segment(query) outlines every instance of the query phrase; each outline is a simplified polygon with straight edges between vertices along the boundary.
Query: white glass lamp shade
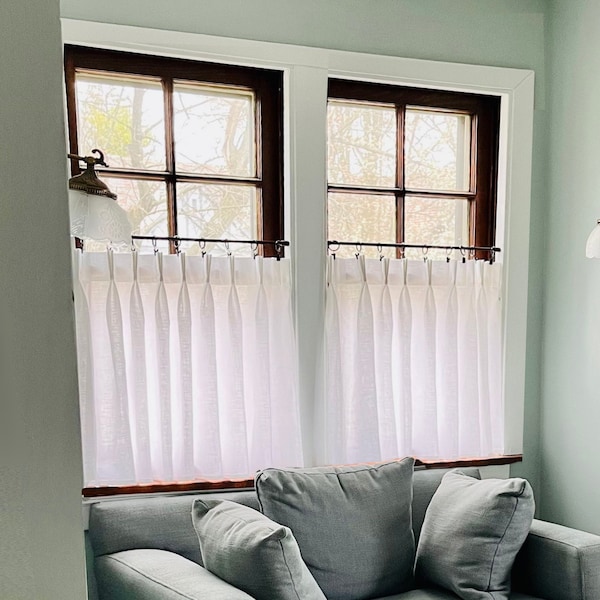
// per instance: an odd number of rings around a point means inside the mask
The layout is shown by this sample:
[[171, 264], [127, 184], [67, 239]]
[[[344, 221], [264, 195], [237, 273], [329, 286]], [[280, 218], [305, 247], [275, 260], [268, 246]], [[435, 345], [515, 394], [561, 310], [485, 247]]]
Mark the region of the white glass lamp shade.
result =
[[591, 258], [600, 258], [600, 219], [588, 237], [586, 245], [586, 257]]
[[101, 195], [91, 194], [75, 189], [69, 189], [69, 200], [71, 235], [83, 239], [88, 239], [110, 243], [124, 243], [131, 244], [132, 228], [126, 211], [112, 198]]

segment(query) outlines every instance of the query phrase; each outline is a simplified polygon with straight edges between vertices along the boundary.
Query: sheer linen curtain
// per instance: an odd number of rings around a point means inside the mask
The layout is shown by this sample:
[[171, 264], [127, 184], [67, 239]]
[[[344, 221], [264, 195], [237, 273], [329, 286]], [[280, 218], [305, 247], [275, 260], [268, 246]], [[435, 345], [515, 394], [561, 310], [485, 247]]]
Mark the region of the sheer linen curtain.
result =
[[335, 463], [350, 463], [381, 460], [409, 455], [424, 459], [448, 459], [492, 456], [503, 452], [503, 411], [501, 373], [501, 293], [502, 267], [500, 263], [395, 259], [366, 259], [361, 255], [358, 259], [329, 257], [326, 299], [326, 385], [324, 415], [325, 461]]
[[213, 478], [247, 477], [263, 466], [302, 466], [296, 347], [291, 306], [291, 280], [289, 259], [223, 257], [125, 253], [101, 253], [73, 251], [74, 294], [78, 350], [85, 486], [125, 485]]

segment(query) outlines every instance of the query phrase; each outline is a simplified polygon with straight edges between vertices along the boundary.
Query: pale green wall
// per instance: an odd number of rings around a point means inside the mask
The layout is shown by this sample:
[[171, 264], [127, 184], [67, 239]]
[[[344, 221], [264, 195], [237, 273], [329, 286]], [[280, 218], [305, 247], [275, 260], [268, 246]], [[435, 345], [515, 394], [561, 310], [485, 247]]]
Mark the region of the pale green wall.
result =
[[59, 0], [0, 0], [0, 470], [0, 597], [4, 600], [84, 600], [85, 588], [81, 503], [81, 467], [75, 351], [73, 334], [69, 252], [59, 10]]
[[548, 5], [542, 0], [353, 0], [188, 0], [155, 1], [143, 0], [105, 0], [101, 6], [76, 0], [61, 0], [61, 17], [242, 38], [434, 60], [533, 69], [536, 73], [536, 100], [531, 252], [530, 258], [528, 348], [524, 463], [512, 468], [513, 473], [528, 477], [537, 489], [539, 480], [539, 409], [541, 309], [545, 199], [544, 177], [545, 159], [544, 117], [545, 93], [545, 11]]
[[547, 52], [551, 69], [548, 74], [549, 143], [547, 213], [545, 298], [543, 335], [542, 486], [544, 518], [600, 533], [600, 469], [598, 459], [600, 452], [600, 261], [584, 258], [585, 241], [600, 213], [600, 112], [598, 105], [600, 90], [600, 1], [562, 0], [552, 2], [551, 39]]

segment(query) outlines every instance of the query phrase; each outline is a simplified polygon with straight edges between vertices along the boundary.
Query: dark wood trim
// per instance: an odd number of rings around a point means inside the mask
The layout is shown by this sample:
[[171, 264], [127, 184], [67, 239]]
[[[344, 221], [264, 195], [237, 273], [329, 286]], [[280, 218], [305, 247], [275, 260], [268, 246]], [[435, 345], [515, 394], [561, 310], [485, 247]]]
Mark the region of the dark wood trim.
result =
[[[162, 81], [164, 108], [165, 130], [165, 143], [166, 163], [168, 174], [166, 181], [168, 236], [176, 236], [178, 232], [177, 221], [177, 211], [176, 168], [175, 151], [174, 128], [173, 93], [173, 79], [170, 77], [165, 77]], [[169, 249], [171, 253], [177, 252], [174, 242], [170, 240], [169, 245]]]
[[[127, 486], [110, 486], [88, 487], [82, 490], [83, 498], [95, 498], [119, 495], [134, 495], [150, 493], [169, 493], [201, 491], [233, 490], [254, 489], [254, 478], [241, 478], [239, 479], [211, 480], [201, 480], [188, 482], [164, 484], [157, 483]], [[511, 464], [522, 461], [522, 455], [497, 456], [485, 458], [457, 459], [445, 461], [441, 460], [427, 460], [415, 459], [415, 466], [421, 466], [427, 469], [468, 467], [478, 467]]]
[[69, 55], [73, 60], [78, 70], [105, 72], [109, 74], [120, 73], [126, 75], [151, 77], [162, 80], [166, 75], [173, 80], [192, 81], [198, 81], [227, 86], [232, 85], [250, 90], [255, 89], [257, 78], [265, 83], [278, 76], [279, 72], [267, 69], [199, 61], [194, 60], [96, 48], [66, 44], [65, 49], [65, 55]]
[[[75, 68], [74, 57], [65, 50], [64, 58], [65, 66], [65, 75], [66, 97], [69, 152], [75, 155], [79, 155], [78, 149], [77, 132], [76, 92], [75, 87]], [[78, 159], [70, 159], [72, 176], [82, 173]]]
[[[271, 82], [268, 88], [263, 84], [257, 88], [257, 122], [262, 132], [257, 148], [258, 154], [256, 176], [262, 180], [262, 189], [257, 190], [261, 197], [258, 208], [262, 232], [260, 232], [262, 239], [284, 239], [284, 188], [283, 173], [284, 169], [283, 156], [283, 100], [283, 73], [278, 73], [279, 77]], [[276, 256], [275, 249], [271, 247], [263, 247], [264, 256]]]
[[415, 459], [415, 466], [422, 466], [428, 469], [453, 468], [466, 467], [478, 467], [511, 464], [521, 462], [524, 457], [520, 454], [512, 455], [496, 456], [484, 458], [471, 458], [447, 460], [441, 460]]
[[[150, 77], [161, 82], [164, 94], [166, 170], [152, 170], [113, 168], [102, 169], [102, 175], [131, 179], [165, 181], [167, 189], [168, 232], [171, 237], [177, 234], [177, 182], [190, 182], [229, 185], [251, 185], [257, 189], [257, 239], [284, 239], [283, 130], [283, 72], [273, 70], [140, 54], [70, 45], [65, 45], [65, 71], [70, 151], [78, 155], [77, 132], [77, 115], [75, 81], [77, 72], [103, 73], [113, 76], [133, 76]], [[219, 85], [252, 91], [255, 98], [256, 172], [250, 177], [184, 173], [177, 171], [173, 122], [173, 86], [179, 81], [189, 81]], [[70, 166], [73, 174], [81, 172], [77, 161], [73, 160]], [[265, 255], [275, 255], [275, 249], [267, 245], [264, 250]], [[171, 244], [171, 253], [176, 250]]]
[[455, 112], [463, 112], [467, 114], [475, 114], [488, 99], [499, 99], [499, 97], [461, 92], [402, 86], [331, 78], [328, 83], [328, 96], [337, 100], [361, 101], [374, 102], [393, 105], [403, 105], [409, 107], [426, 107]]
[[198, 491], [225, 490], [226, 489], [246, 489], [254, 487], [254, 478], [239, 478], [241, 479], [217, 480], [201, 480], [188, 482], [174, 483], [158, 483], [124, 486], [110, 486], [88, 487], [82, 490], [83, 497], [88, 498], [92, 498], [119, 495], [133, 495], [151, 493], [168, 493]]

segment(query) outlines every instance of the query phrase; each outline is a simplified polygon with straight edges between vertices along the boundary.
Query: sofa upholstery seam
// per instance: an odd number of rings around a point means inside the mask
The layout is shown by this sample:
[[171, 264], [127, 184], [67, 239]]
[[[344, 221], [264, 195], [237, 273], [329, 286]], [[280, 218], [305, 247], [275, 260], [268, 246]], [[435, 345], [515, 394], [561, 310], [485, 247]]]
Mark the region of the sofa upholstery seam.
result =
[[577, 555], [579, 571], [580, 579], [580, 583], [582, 595], [582, 599], [585, 600], [586, 596], [586, 585], [585, 574], [582, 563], [583, 563], [581, 549], [577, 547]]
[[489, 590], [491, 587], [491, 581], [495, 563], [498, 552], [503, 541], [511, 524], [512, 524], [519, 502], [519, 495], [515, 499], [513, 510], [503, 533], [497, 545], [492, 559], [489, 576], [487, 590], [491, 594]]
[[301, 599], [296, 588], [295, 582], [293, 577], [289, 566], [288, 563], [283, 545], [281, 540], [278, 540], [281, 550], [284, 562], [289, 574], [291, 582], [292, 582], [292, 587], [296, 596], [298, 600], [302, 600]]
[[[401, 459], [380, 463], [376, 465], [366, 465], [354, 468], [350, 471], [334, 472], [319, 472], [318, 475], [331, 475], [335, 476], [340, 475], [351, 475], [358, 472], [369, 471], [377, 471], [382, 468], [384, 468], [392, 464], [397, 464], [408, 458], [414, 458], [409, 456], [408, 456]], [[285, 473], [291, 473], [295, 472], [288, 469], [270, 467], [270, 468], [263, 470], [258, 476], [256, 480], [260, 479], [260, 476], [266, 471], [275, 471]], [[309, 475], [312, 473], [299, 473], [304, 475], [305, 474]], [[256, 491], [258, 491], [258, 486], [256, 486]]]
[[158, 579], [154, 576], [149, 575], [139, 569], [116, 557], [112, 555], [103, 555], [103, 557], [114, 561], [130, 569], [140, 575], [144, 577], [165, 588], [174, 592], [183, 598], [190, 600], [195, 600], [193, 597], [174, 588], [170, 585]]
[[[575, 549], [578, 553], [582, 550], [581, 546], [562, 540], [557, 539], [553, 537], [533, 532], [529, 532], [528, 537], [536, 538], [571, 548]], [[600, 549], [600, 541], [599, 543], [592, 545], [583, 547], [585, 549]]]

